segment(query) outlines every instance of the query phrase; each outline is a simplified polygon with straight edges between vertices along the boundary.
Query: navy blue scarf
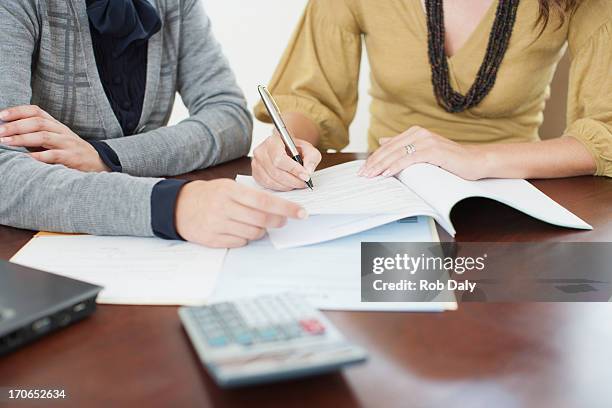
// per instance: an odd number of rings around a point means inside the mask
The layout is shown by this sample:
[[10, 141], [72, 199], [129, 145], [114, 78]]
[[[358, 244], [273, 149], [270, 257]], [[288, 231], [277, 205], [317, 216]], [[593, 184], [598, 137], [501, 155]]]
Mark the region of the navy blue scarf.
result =
[[146, 41], [159, 31], [161, 27], [161, 20], [155, 8], [146, 0], [86, 0], [87, 7], [87, 11], [91, 26], [103, 36], [113, 37], [115, 49], [113, 51], [114, 56], [119, 56], [132, 44]]
[[87, 10], [89, 19], [92, 43], [97, 66], [101, 81], [108, 99], [125, 135], [130, 135], [136, 132], [142, 112], [146, 83], [148, 48], [148, 40], [161, 29], [161, 20], [155, 8], [146, 0], [86, 0]]

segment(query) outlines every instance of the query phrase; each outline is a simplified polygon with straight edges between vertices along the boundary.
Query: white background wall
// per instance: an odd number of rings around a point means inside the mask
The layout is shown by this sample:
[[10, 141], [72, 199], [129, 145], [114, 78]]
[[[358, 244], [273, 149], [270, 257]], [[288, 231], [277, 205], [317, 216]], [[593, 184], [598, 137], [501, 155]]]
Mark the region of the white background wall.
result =
[[[205, 9], [212, 21], [213, 29], [218, 40], [222, 45], [225, 53], [237, 77], [238, 82], [245, 93], [251, 110], [258, 100], [257, 85], [268, 83], [278, 62], [301, 15], [307, 2], [306, 0], [203, 0]], [[360, 102], [356, 118], [351, 128], [351, 143], [344, 151], [365, 151], [367, 147], [368, 108], [370, 99], [367, 94], [369, 70], [364, 52], [360, 84]], [[271, 126], [256, 121], [255, 126], [253, 147], [258, 144], [271, 133]], [[189, 115], [178, 97], [171, 120], [171, 124], [176, 123]]]

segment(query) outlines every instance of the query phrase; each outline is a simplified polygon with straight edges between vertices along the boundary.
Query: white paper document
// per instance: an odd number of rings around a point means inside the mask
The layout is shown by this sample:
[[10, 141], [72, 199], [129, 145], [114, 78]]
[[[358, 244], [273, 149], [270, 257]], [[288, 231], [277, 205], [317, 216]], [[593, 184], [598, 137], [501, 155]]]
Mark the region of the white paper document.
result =
[[516, 179], [487, 179], [475, 181], [468, 181], [435, 166], [427, 164], [418, 164], [405, 169], [399, 176], [399, 180], [405, 185], [414, 191], [437, 211], [443, 221], [441, 225], [454, 236], [455, 231], [450, 221], [450, 214], [452, 209], [458, 202], [467, 198], [476, 197], [488, 198], [500, 202], [516, 209], [532, 217], [551, 224], [569, 228], [589, 230], [593, 228], [587, 223], [562, 206], [557, 203], [526, 180]]
[[[393, 218], [423, 215], [433, 217], [450, 235], [455, 236], [455, 229], [450, 218], [451, 210], [459, 202], [470, 197], [483, 197], [501, 202], [535, 218], [554, 225], [578, 229], [593, 229], [590, 225], [554, 201], [525, 180], [507, 179], [490, 179], [475, 181], [467, 181], [431, 164], [416, 164], [404, 170], [396, 177], [385, 178], [381, 177], [370, 179], [358, 176], [357, 171], [365, 161], [359, 160], [331, 167], [317, 172], [313, 175], [314, 191], [308, 189], [286, 192], [271, 192], [277, 196], [301, 204], [312, 215], [346, 216], [353, 215], [370, 216], [369, 219], [357, 217], [358, 223], [347, 219], [354, 225], [341, 228], [316, 228], [317, 221], [301, 221], [291, 222], [287, 231], [270, 231], [273, 244], [278, 248], [284, 248], [325, 241], [364, 230], [364, 226], [374, 227], [383, 224]], [[251, 177], [239, 176], [238, 182], [261, 189]], [[302, 238], [291, 238], [292, 234], [302, 234]], [[345, 221], [338, 219], [338, 225]]]
[[35, 237], [10, 260], [15, 263], [99, 285], [104, 287], [98, 298], [98, 303], [152, 305], [185, 305], [202, 304], [207, 300], [213, 289], [227, 251], [220, 249], [210, 249], [193, 244], [177, 241], [168, 241], [154, 238], [84, 236], [43, 236]]
[[434, 302], [361, 302], [361, 242], [434, 242], [438, 240], [430, 218], [426, 216], [399, 221], [358, 234], [322, 244], [282, 250], [276, 250], [268, 239], [256, 242], [246, 247], [229, 250], [222, 272], [212, 297], [213, 301], [284, 292], [293, 292], [304, 296], [315, 307], [326, 310], [373, 311], [441, 311], [457, 308], [453, 292], [445, 292]]
[[[306, 220], [289, 220], [285, 227], [278, 229], [270, 229], [268, 233], [271, 243], [278, 249], [284, 249], [310, 245], [330, 241], [339, 238], [355, 234], [411, 216], [411, 212], [398, 213], [366, 215], [315, 215], [310, 217]], [[435, 224], [431, 221], [432, 227], [435, 232]], [[436, 241], [438, 240], [436, 231]]]
[[[388, 178], [379, 177], [371, 179], [358, 176], [357, 173], [364, 161], [355, 161], [317, 171], [312, 177], [314, 190], [306, 189], [284, 192], [273, 192], [277, 196], [298, 203], [304, 207], [310, 215], [327, 214], [341, 215], [352, 214], [376, 214], [405, 213], [408, 208], [426, 215], [435, 211], [415, 194], [394, 177]], [[237, 181], [254, 187], [259, 187], [252, 177], [238, 176]]]

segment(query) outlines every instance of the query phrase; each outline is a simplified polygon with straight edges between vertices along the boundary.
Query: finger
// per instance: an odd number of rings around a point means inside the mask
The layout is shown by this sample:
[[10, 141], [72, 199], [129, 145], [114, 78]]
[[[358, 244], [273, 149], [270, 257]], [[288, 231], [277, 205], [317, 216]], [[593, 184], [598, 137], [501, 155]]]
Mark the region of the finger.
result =
[[0, 127], [0, 137], [13, 136], [13, 135], [22, 134], [33, 133], [41, 131], [45, 131], [57, 133], [64, 133], [65, 127], [60, 123], [46, 118], [36, 117], [32, 117], [11, 122], [5, 123]]
[[390, 175], [386, 172], [392, 165], [394, 163], [405, 158], [407, 154], [404, 148], [399, 148], [401, 149], [397, 149], [386, 156], [367, 171], [365, 175], [367, 177], [376, 177], [382, 174], [386, 177]]
[[275, 163], [271, 160], [275, 157], [277, 161], [281, 159], [298, 164], [287, 156], [284, 145], [280, 141], [280, 136], [276, 137], [273, 135], [268, 138], [264, 144], [257, 148], [254, 153], [254, 160], [252, 166], [254, 171], [254, 175], [265, 187], [280, 191], [289, 191], [298, 188], [305, 188], [304, 182], [289, 173], [277, 169]]
[[311, 176], [321, 161], [322, 157], [321, 152], [309, 143], [304, 141], [298, 140], [296, 144], [302, 156], [304, 164], [304, 167]]
[[207, 241], [203, 242], [204, 245], [213, 248], [237, 248], [242, 247], [248, 244], [248, 240], [246, 239], [231, 235], [223, 234], [218, 234], [214, 236], [214, 237]]
[[[306, 188], [305, 181], [297, 177], [292, 174], [280, 169], [277, 167], [278, 163], [285, 162], [284, 166], [286, 166], [291, 162], [295, 163], [284, 151], [280, 156], [273, 157], [266, 152], [264, 155], [264, 160], [259, 163], [270, 178], [282, 186], [281, 191], [287, 191], [295, 189]], [[296, 163], [301, 169], [305, 174], [305, 170], [303, 167]]]
[[238, 202], [246, 206], [271, 214], [279, 215], [296, 219], [303, 219], [307, 217], [307, 212], [299, 205], [295, 203], [276, 197], [271, 194], [243, 186], [237, 185], [237, 187], [230, 193], [233, 200]]
[[[399, 149], [403, 149], [403, 147], [398, 147], [394, 142], [390, 142], [378, 148], [368, 159], [359, 173], [359, 175], [367, 177], [372, 177], [381, 173], [376, 174], [376, 170], [383, 166], [385, 162], [389, 161], [391, 157], [396, 157], [398, 153]], [[401, 144], [408, 144], [410, 139], [406, 135], [401, 135], [401, 139], [406, 140]], [[396, 137], [400, 139], [400, 136]]]
[[417, 142], [419, 134], [426, 134], [426, 130], [417, 126], [413, 126], [405, 132], [395, 137], [391, 138], [371, 155], [366, 162], [363, 168], [360, 170], [359, 175], [362, 175], [371, 177], [371, 169], [374, 167], [379, 165], [381, 161], [385, 160], [387, 156], [399, 148], [404, 148], [406, 145]]
[[24, 147], [43, 147], [47, 149], [61, 148], [65, 147], [67, 139], [60, 134], [46, 131], [18, 135], [0, 138], [0, 142], [9, 146]]
[[302, 185], [306, 181], [310, 180], [310, 175], [307, 169], [291, 158], [284, 153], [281, 155], [273, 158], [272, 160], [274, 167], [281, 171], [288, 173], [291, 177], [291, 180], [294, 180], [294, 184], [298, 183], [296, 187]]
[[31, 153], [30, 154], [31, 157], [41, 162], [49, 164], [66, 164], [64, 158], [64, 151], [58, 150], [46, 150], [46, 151]]
[[387, 155], [393, 148], [393, 141], [397, 139], [402, 139], [405, 137], [405, 133], [392, 138], [389, 138], [390, 140], [384, 144], [381, 145], [366, 161], [360, 170], [359, 169], [358, 175], [363, 176], [368, 176], [368, 171]]
[[408, 156], [396, 161], [388, 168], [384, 174], [386, 176], [392, 176], [396, 175], [405, 169], [415, 164], [420, 163], [424, 163], [428, 162], [427, 156], [426, 152], [417, 152], [412, 155]]
[[269, 138], [270, 142], [267, 147], [261, 152], [262, 164], [270, 176], [274, 178], [274, 174], [271, 168], [276, 168], [290, 174], [294, 177], [301, 180], [309, 174], [304, 167], [290, 157], [288, 154], [284, 144], [280, 141], [280, 137], [276, 132]]
[[292, 187], [285, 186], [273, 179], [268, 173], [263, 166], [258, 160], [254, 159], [252, 165], [253, 174], [257, 182], [263, 187], [277, 191], [289, 191], [293, 189]]
[[261, 239], [266, 233], [265, 229], [240, 222], [235, 221], [231, 220], [224, 220], [220, 226], [219, 230], [213, 231], [221, 234], [225, 234], [230, 235], [252, 241]]
[[21, 106], [11, 107], [0, 112], [0, 119], [7, 122], [34, 117], [41, 117], [55, 121], [57, 121], [52, 116], [45, 111], [39, 107], [35, 105], [23, 105]]
[[243, 205], [238, 203], [233, 203], [227, 210], [227, 216], [231, 219], [235, 221], [261, 228], [280, 228], [286, 224], [286, 217], [278, 215], [265, 213]]

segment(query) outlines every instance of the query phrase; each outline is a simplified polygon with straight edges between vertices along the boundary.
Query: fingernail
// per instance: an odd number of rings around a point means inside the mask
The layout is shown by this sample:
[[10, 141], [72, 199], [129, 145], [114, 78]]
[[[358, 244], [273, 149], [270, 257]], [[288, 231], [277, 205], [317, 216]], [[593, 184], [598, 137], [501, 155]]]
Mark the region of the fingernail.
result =
[[310, 178], [309, 174], [305, 173], [300, 173], [299, 177], [304, 181], [307, 182]]
[[389, 177], [391, 174], [390, 170], [385, 170], [382, 175], [384, 177]]
[[10, 144], [12, 142], [12, 138], [10, 137], [6, 137], [4, 138], [0, 138], [0, 143], [6, 144]]
[[0, 114], [0, 119], [6, 119], [8, 116], [8, 112], [6, 111], [1, 111]]
[[5, 127], [0, 127], [0, 135], [4, 133], [6, 129]]
[[297, 215], [299, 219], [305, 219], [309, 216], [308, 215], [305, 209], [303, 209], [303, 208], [299, 210]]

